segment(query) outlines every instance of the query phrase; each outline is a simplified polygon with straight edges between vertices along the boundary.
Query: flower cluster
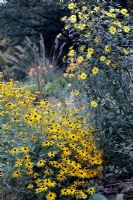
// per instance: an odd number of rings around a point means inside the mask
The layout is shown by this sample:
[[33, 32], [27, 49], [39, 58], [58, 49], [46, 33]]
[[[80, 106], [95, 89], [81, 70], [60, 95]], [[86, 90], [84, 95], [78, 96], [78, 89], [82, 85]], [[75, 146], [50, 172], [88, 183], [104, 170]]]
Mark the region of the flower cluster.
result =
[[[93, 194], [96, 191], [91, 182], [93, 180], [100, 176], [102, 171], [102, 152], [98, 150], [95, 143], [94, 132], [93, 128], [87, 124], [85, 120], [78, 114], [78, 109], [73, 107], [69, 108], [65, 108], [65, 102], [54, 105], [45, 100], [36, 101], [37, 94], [31, 94], [26, 87], [22, 87], [17, 83], [12, 80], [8, 82], [0, 82], [0, 116], [2, 124], [1, 139], [1, 152], [3, 155], [7, 155], [7, 160], [3, 159], [2, 161], [4, 166], [3, 177], [12, 177], [8, 179], [12, 181], [15, 179], [19, 184], [24, 186], [27, 191], [34, 195], [38, 195], [43, 198], [49, 200], [59, 199], [64, 197], [83, 199], [87, 199], [89, 195]], [[6, 172], [7, 162], [11, 169]], [[4, 138], [6, 133], [6, 140]]]

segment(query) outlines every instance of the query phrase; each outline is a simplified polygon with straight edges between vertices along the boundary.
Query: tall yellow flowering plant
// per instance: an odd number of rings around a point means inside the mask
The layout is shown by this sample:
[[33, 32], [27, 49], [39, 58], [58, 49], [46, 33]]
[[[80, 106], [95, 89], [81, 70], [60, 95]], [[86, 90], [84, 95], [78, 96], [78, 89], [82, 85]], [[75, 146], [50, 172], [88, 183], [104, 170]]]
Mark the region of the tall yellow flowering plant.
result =
[[73, 1], [67, 6], [70, 11], [70, 16], [66, 16], [62, 19], [66, 24], [65, 28], [73, 42], [73, 46], [70, 47], [65, 65], [66, 65], [66, 72], [65, 76], [75, 78], [74, 90], [78, 91], [78, 96], [75, 95], [79, 102], [84, 104], [84, 116], [92, 116], [95, 125], [100, 139], [100, 143], [106, 151], [106, 160], [112, 160], [112, 163], [119, 168], [121, 174], [121, 169], [126, 166], [130, 174], [132, 156], [128, 155], [129, 164], [128, 167], [125, 158], [125, 153], [127, 156], [127, 152], [123, 152], [124, 147], [128, 144], [130, 150], [130, 144], [132, 140], [132, 122], [133, 118], [132, 107], [133, 88], [132, 85], [133, 81], [132, 72], [132, 47], [131, 36], [132, 32], [131, 19], [131, 15], [127, 9], [114, 5], [114, 1], [97, 0], [96, 5], [90, 5], [89, 1]]

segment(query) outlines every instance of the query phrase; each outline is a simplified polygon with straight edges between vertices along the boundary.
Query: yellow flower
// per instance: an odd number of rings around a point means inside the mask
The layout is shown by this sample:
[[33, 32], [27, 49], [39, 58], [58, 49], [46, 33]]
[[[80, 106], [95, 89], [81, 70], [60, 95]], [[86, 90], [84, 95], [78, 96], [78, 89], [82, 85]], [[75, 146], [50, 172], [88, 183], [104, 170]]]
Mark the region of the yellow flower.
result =
[[55, 200], [57, 195], [53, 192], [49, 192], [46, 196], [46, 199], [49, 200]]
[[80, 56], [77, 58], [77, 61], [79, 64], [85, 59], [81, 56]]
[[68, 195], [67, 189], [61, 189], [61, 195], [66, 196]]
[[109, 53], [111, 51], [111, 47], [109, 45], [105, 45], [105, 51]]
[[73, 90], [71, 93], [71, 95], [76, 96], [80, 95], [79, 94], [79, 91], [77, 90]]
[[112, 13], [111, 16], [112, 18], [116, 18], [116, 14]]
[[31, 184], [28, 184], [27, 189], [32, 189], [34, 187], [33, 184], [29, 183]]
[[76, 4], [72, 3], [71, 2], [68, 6], [69, 9], [72, 10], [76, 7]]
[[24, 153], [29, 153], [30, 149], [29, 151], [29, 148], [25, 147], [21, 147], [21, 151]]
[[100, 7], [96, 6], [95, 6], [93, 10], [97, 12], [98, 11], [100, 10]]
[[96, 101], [92, 100], [90, 103], [91, 107], [95, 107], [94, 108], [98, 106], [96, 105], [98, 105]]
[[87, 59], [91, 58], [93, 53], [94, 53], [94, 49], [92, 48], [88, 48], [87, 55], [86, 57], [89, 58]]
[[42, 142], [42, 144], [43, 147], [48, 147], [52, 145], [53, 143], [49, 141], [46, 141]]
[[118, 32], [117, 31], [116, 27], [112, 26], [109, 27], [109, 32], [113, 35], [114, 35]]
[[48, 176], [52, 174], [54, 172], [50, 169], [46, 169], [44, 172], [45, 175]]
[[34, 165], [32, 162], [27, 162], [26, 161], [25, 166], [27, 169], [32, 169]]
[[74, 23], [77, 21], [76, 15], [72, 15], [70, 18], [70, 20], [73, 24]]
[[48, 187], [54, 188], [56, 186], [56, 182], [52, 180], [49, 178], [48, 179], [44, 179], [43, 182], [44, 185]]
[[109, 12], [105, 12], [107, 16], [111, 17], [112, 18], [116, 18], [116, 14], [112, 12], [114, 12], [114, 9], [110, 9]]
[[52, 151], [48, 153], [48, 156], [51, 157], [55, 157], [56, 153], [55, 151]]
[[86, 47], [87, 46], [83, 45], [80, 47], [80, 51], [84, 51]]
[[86, 195], [83, 191], [80, 191], [79, 194], [80, 198], [85, 199], [87, 199], [88, 195], [87, 197], [87, 193]]
[[72, 49], [71, 49], [68, 54], [68, 56], [73, 57], [75, 55], [75, 51]]
[[100, 61], [105, 61], [106, 57], [105, 56], [101, 56], [100, 59]]
[[30, 156], [29, 155], [25, 155], [23, 158], [24, 162], [29, 162], [30, 160]]
[[33, 170], [31, 169], [27, 169], [26, 174], [30, 176], [33, 175]]
[[123, 29], [125, 33], [128, 33], [130, 30], [131, 29], [127, 26], [124, 26]]
[[42, 192], [48, 191], [46, 190], [49, 188], [43, 185], [39, 188], [41, 193]]
[[80, 76], [80, 79], [85, 80], [87, 78], [87, 74], [86, 73], [82, 73]]
[[7, 109], [11, 110], [12, 109], [16, 106], [11, 102], [9, 102], [9, 104], [8, 102], [6, 106], [7, 108]]
[[107, 16], [111, 17], [111, 13], [109, 12], [105, 12]]
[[24, 160], [20, 159], [16, 161], [15, 166], [16, 167], [21, 167], [23, 162], [23, 161]]
[[99, 70], [97, 67], [93, 67], [92, 72], [93, 76], [94, 75], [98, 74]]
[[93, 54], [94, 53], [94, 49], [92, 48], [88, 48], [88, 53]]
[[82, 30], [84, 30], [86, 26], [85, 24], [79, 24], [77, 27], [77, 29]]
[[83, 14], [82, 12], [78, 12], [79, 19], [82, 19], [84, 15]]
[[93, 187], [91, 187], [87, 189], [87, 192], [92, 195], [95, 193], [96, 189]]
[[123, 50], [126, 56], [127, 55], [131, 52], [127, 49], [125, 48], [123, 48], [123, 49]]
[[42, 183], [42, 179], [38, 178], [35, 182], [37, 185], [38, 186]]
[[111, 64], [111, 60], [107, 59], [105, 61], [106, 65], [110, 65]]
[[122, 14], [125, 16], [126, 16], [130, 15], [128, 14], [128, 10], [126, 9], [121, 9], [120, 12]]
[[41, 188], [36, 188], [35, 191], [36, 194], [42, 193], [43, 192]]
[[82, 8], [83, 11], [86, 11], [87, 9], [86, 5], [85, 7], [84, 5]]
[[92, 54], [88, 53], [87, 54], [86, 58], [89, 59], [92, 57]]
[[17, 170], [13, 172], [12, 175], [13, 177], [17, 178], [21, 176], [21, 172], [18, 170]]
[[112, 23], [114, 24], [118, 26], [118, 27], [122, 27], [122, 25], [120, 21], [116, 20]]
[[19, 149], [17, 148], [13, 148], [10, 152], [13, 154], [17, 154], [19, 151]]
[[42, 159], [38, 161], [37, 164], [38, 167], [43, 167], [45, 165], [46, 161]]

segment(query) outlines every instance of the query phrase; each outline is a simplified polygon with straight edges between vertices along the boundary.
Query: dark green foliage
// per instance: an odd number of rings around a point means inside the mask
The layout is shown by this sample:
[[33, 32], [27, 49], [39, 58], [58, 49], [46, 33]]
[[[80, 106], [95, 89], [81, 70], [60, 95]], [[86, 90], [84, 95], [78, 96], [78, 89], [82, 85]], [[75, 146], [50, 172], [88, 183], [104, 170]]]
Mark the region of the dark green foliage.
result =
[[47, 45], [50, 46], [53, 40], [58, 33], [62, 31], [63, 25], [60, 21], [60, 18], [66, 14], [65, 10], [63, 9], [62, 8], [61, 4], [56, 0], [51, 1], [47, 0], [46, 1], [40, 0], [19, 0], [15, 1], [8, 0], [7, 3], [1, 5], [0, 8], [0, 21], [1, 19], [0, 28], [0, 33], [3, 37], [18, 38], [22, 41], [25, 36], [29, 36], [34, 38], [39, 37], [41, 33], [47, 41]]
[[[10, 40], [9, 46], [12, 51], [15, 52], [15, 51], [14, 47], [18, 46], [18, 45], [23, 47], [25, 46], [23, 42], [27, 36], [31, 39], [32, 42], [36, 43], [37, 46], [39, 46], [39, 39], [41, 34], [44, 39], [44, 41], [46, 49], [47, 55], [51, 54], [51, 49], [53, 48], [55, 39], [58, 34], [62, 32], [62, 38], [59, 45], [60, 47], [65, 41], [65, 49], [61, 58], [62, 58], [65, 53], [67, 50], [67, 46], [69, 47], [71, 41], [69, 37], [67, 32], [64, 29], [64, 24], [60, 19], [64, 16], [69, 14], [67, 7], [67, 3], [70, 0], [66, 1], [65, 0], [66, 5], [58, 0], [17, 0], [18, 1], [12, 0], [7, 0], [5, 4], [0, 4], [0, 39], [7, 38], [11, 39]], [[9, 69], [10, 64], [1, 62], [0, 67], [1, 68], [5, 67], [4, 68], [8, 66], [8, 69]], [[21, 73], [16, 69], [15, 73]], [[20, 78], [24, 77], [24, 73], [19, 79]], [[0, 46], [0, 51], [4, 51], [2, 50]], [[60, 58], [59, 63], [61, 63], [61, 59]], [[13, 56], [13, 53], [9, 54]], [[8, 70], [7, 71], [6, 75], [8, 72]]]

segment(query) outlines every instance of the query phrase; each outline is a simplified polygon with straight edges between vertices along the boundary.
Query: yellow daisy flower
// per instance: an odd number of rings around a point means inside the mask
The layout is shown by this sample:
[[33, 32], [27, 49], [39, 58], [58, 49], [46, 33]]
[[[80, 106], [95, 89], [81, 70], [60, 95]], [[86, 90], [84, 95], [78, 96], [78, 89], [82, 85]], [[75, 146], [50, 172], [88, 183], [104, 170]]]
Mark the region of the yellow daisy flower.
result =
[[109, 45], [105, 45], [105, 52], [109, 53], [111, 51], [111, 47]]
[[118, 32], [117, 31], [116, 27], [112, 26], [109, 27], [109, 32], [113, 35], [114, 35]]
[[46, 199], [49, 200], [55, 200], [57, 195], [53, 192], [49, 192], [46, 196]]
[[92, 100], [90, 103], [91, 107], [92, 107], [96, 108], [98, 104], [97, 103], [96, 101]]
[[19, 151], [19, 149], [17, 148], [13, 148], [10, 152], [13, 154], [17, 154]]
[[93, 76], [94, 75], [98, 74], [99, 70], [97, 67], [93, 67], [92, 72]]
[[29, 153], [30, 149], [26, 147], [21, 147], [22, 154], [23, 153]]
[[34, 187], [33, 184], [29, 183], [31, 184], [28, 184], [27, 189], [32, 189]]
[[70, 18], [70, 20], [73, 24], [74, 23], [78, 20], [77, 19], [76, 15], [72, 15]]
[[46, 161], [42, 159], [38, 161], [37, 164], [38, 167], [43, 167], [45, 165]]
[[69, 9], [72, 10], [76, 7], [76, 4], [72, 3], [71, 2], [68, 6]]
[[100, 61], [105, 61], [106, 57], [105, 56], [101, 56], [100, 59]]
[[77, 61], [79, 64], [83, 62], [84, 58], [81, 56], [80, 55], [77, 59]]
[[92, 195], [95, 193], [96, 189], [93, 187], [91, 187], [87, 189], [87, 192]]
[[80, 79], [85, 80], [87, 78], [87, 74], [86, 73], [82, 73], [80, 76]]
[[125, 33], [128, 33], [130, 30], [131, 29], [127, 26], [124, 26], [123, 29]]
[[21, 176], [21, 172], [18, 170], [17, 170], [13, 172], [12, 175], [13, 177], [17, 178]]

